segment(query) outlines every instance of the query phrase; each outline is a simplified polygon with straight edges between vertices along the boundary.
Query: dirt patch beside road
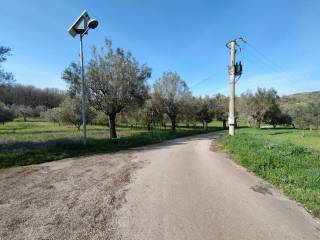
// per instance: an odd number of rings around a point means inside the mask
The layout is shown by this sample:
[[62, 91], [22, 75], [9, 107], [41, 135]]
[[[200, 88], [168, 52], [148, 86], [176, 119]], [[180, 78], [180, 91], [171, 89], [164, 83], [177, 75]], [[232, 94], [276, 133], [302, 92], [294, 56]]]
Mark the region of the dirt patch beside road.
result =
[[132, 172], [144, 163], [138, 160], [133, 152], [128, 151], [120, 154], [110, 154], [74, 159], [69, 159], [37, 165], [0, 171], [0, 239], [100, 239], [114, 239], [114, 232], [117, 226], [115, 212], [125, 201], [126, 186], [130, 181]]

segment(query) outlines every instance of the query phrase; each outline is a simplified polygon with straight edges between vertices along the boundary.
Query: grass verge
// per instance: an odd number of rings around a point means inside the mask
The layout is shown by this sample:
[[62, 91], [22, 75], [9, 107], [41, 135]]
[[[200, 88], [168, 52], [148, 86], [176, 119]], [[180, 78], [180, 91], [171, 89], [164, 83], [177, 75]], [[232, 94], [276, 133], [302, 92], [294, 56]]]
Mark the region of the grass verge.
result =
[[295, 144], [291, 141], [284, 141], [274, 140], [268, 136], [268, 130], [243, 129], [238, 131], [236, 136], [230, 137], [224, 134], [219, 140], [220, 146], [227, 152], [228, 152], [235, 161], [248, 169], [281, 189], [288, 197], [304, 204], [315, 216], [320, 217], [320, 151], [314, 148], [309, 148], [303, 145]]
[[[81, 140], [71, 140], [58, 142], [54, 142], [41, 146], [24, 148], [20, 150], [10, 151], [0, 151], [0, 169], [16, 166], [21, 166], [33, 164], [37, 164], [71, 157], [91, 155], [94, 154], [114, 152], [125, 149], [163, 142], [163, 141], [197, 134], [206, 133], [203, 129], [177, 129], [177, 131], [163, 131], [138, 133], [131, 136], [122, 137], [117, 139], [101, 139], [89, 138], [85, 147], [82, 144]], [[210, 128], [209, 131], [219, 130], [219, 128]]]

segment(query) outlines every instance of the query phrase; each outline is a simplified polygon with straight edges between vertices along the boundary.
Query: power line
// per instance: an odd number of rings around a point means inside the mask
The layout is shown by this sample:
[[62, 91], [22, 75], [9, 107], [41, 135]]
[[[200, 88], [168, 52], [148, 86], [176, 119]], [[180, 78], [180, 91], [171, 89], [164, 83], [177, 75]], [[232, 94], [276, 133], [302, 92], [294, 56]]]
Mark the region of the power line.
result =
[[247, 62], [253, 65], [258, 66], [262, 70], [266, 72], [270, 71], [270, 66], [263, 61], [256, 55], [251, 52], [246, 48], [243, 48], [243, 51], [241, 51], [246, 53], [239, 56]]
[[281, 71], [283, 71], [282, 67], [280, 65], [273, 61], [269, 58], [263, 53], [250, 43], [246, 42], [246, 44], [258, 54], [264, 59], [276, 68]]
[[190, 88], [195, 88], [195, 87], [200, 85], [208, 81], [214, 77], [216, 75], [211, 75], [198, 81], [190, 86]]
[[250, 56], [256, 60], [258, 62], [254, 62], [259, 64], [265, 68], [269, 71], [272, 69], [273, 71], [278, 72], [283, 72], [279, 68], [274, 66], [274, 65], [269, 62], [271, 61], [266, 61], [262, 56], [257, 54], [257, 53], [253, 51], [249, 48], [244, 48], [245, 52], [248, 56]]
[[[253, 50], [256, 54], [253, 54], [251, 51], [251, 55], [255, 56], [265, 61], [260, 61], [265, 63], [263, 64], [270, 66], [268, 67], [272, 67], [275, 72], [285, 75], [286, 77], [290, 79], [294, 79], [294, 77], [286, 71], [285, 71], [283, 67], [282, 67], [277, 63], [273, 61], [262, 52], [253, 45], [251, 43], [245, 42], [247, 46]], [[246, 53], [250, 52], [249, 49], [247, 49]]]

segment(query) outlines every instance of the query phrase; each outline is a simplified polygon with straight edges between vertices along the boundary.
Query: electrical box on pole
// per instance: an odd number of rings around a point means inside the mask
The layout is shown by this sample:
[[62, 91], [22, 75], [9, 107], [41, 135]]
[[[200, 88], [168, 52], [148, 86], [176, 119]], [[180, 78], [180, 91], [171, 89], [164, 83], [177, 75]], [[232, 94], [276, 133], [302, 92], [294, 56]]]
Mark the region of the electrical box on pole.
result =
[[241, 60], [238, 64], [238, 61], [235, 65], [235, 75], [237, 76], [241, 76], [242, 74], [242, 67]]

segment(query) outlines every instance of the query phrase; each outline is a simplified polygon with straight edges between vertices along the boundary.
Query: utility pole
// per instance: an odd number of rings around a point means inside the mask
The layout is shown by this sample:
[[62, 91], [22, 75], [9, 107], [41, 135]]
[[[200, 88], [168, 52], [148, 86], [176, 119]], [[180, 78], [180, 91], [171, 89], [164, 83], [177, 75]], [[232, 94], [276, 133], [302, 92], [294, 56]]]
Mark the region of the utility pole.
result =
[[[235, 133], [236, 122], [235, 109], [235, 86], [236, 82], [238, 81], [242, 74], [242, 66], [241, 61], [238, 63], [236, 63], [236, 59], [235, 59], [237, 48], [236, 50], [237, 45], [238, 47], [237, 40], [243, 41], [242, 42], [246, 43], [246, 41], [242, 38], [238, 38], [230, 41], [226, 44], [227, 48], [231, 49], [230, 50], [230, 56], [229, 77], [230, 90], [229, 103], [229, 115], [228, 119], [229, 127], [229, 135], [233, 136]], [[237, 81], [235, 79], [237, 75], [238, 78]]]
[[235, 133], [235, 63], [236, 43], [236, 39], [232, 40], [226, 45], [230, 48], [230, 57], [229, 76], [230, 91], [229, 100], [229, 116], [228, 120], [229, 126], [229, 135], [233, 136]]

